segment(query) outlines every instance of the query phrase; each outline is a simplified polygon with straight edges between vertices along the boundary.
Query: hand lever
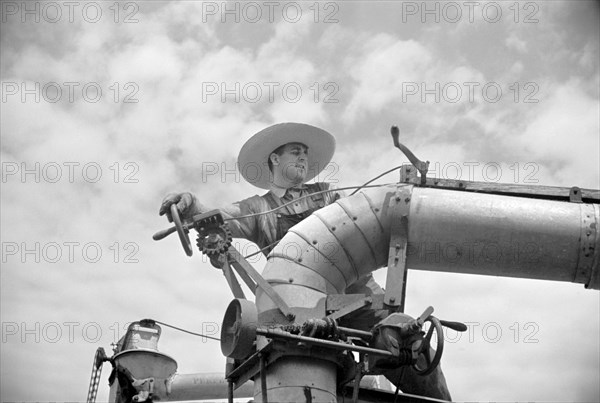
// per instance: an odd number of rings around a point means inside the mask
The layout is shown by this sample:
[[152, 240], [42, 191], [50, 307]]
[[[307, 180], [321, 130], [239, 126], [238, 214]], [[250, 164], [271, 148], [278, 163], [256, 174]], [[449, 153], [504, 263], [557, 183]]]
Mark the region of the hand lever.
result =
[[[174, 226], [169, 228], [161, 230], [155, 233], [152, 238], [156, 241], [160, 240], [168, 236], [173, 233], [177, 230], [176, 226]], [[183, 224], [182, 226], [184, 230], [188, 230], [192, 228], [194, 224], [195, 223], [191, 223], [187, 224]]]
[[467, 326], [464, 324], [460, 322], [456, 322], [450, 321], [440, 320], [441, 325], [445, 326], [458, 332], [463, 332], [467, 330]]
[[[175, 232], [176, 232], [177, 228], [178, 227], [174, 226], [169, 228], [161, 230], [155, 233], [152, 238], [156, 241], [160, 240], [166, 237]], [[182, 225], [183, 229], [185, 230], [189, 230], [194, 227], [194, 223], [187, 223]]]
[[417, 323], [419, 327], [422, 327], [427, 318], [432, 314], [434, 310], [433, 307], [429, 306], [430, 307], [426, 308], [424, 312], [416, 319], [416, 323]]
[[176, 231], [176, 227], [174, 226], [157, 232], [153, 235], [153, 239], [156, 241], [160, 240], [173, 233]]
[[429, 161], [424, 162], [420, 160], [405, 146], [399, 142], [399, 130], [397, 126], [391, 126], [391, 132], [395, 147], [399, 148], [405, 155], [409, 160], [414, 167], [419, 171], [421, 178], [421, 185], [426, 185], [426, 177], [428, 170], [429, 165]]

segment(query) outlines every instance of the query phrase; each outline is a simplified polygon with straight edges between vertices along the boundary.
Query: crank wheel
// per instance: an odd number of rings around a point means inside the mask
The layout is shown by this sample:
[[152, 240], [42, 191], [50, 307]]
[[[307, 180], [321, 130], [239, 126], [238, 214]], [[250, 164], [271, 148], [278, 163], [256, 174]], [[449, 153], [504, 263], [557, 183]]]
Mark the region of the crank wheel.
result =
[[[430, 326], [426, 334], [422, 340], [415, 342], [413, 349], [418, 353], [418, 359], [412, 366], [416, 372], [418, 374], [422, 376], [428, 375], [434, 371], [440, 362], [443, 351], [444, 344], [443, 331], [442, 326], [439, 320], [433, 316], [429, 316], [423, 323], [430, 322]], [[435, 353], [433, 357], [431, 355], [432, 349], [431, 342], [435, 330], [437, 340]], [[424, 358], [425, 363], [421, 362]]]
[[176, 228], [177, 232], [183, 248], [187, 256], [192, 256], [193, 252], [191, 243], [188, 234], [188, 230], [184, 228], [180, 217], [179, 212], [175, 203], [170, 205], [171, 215]]

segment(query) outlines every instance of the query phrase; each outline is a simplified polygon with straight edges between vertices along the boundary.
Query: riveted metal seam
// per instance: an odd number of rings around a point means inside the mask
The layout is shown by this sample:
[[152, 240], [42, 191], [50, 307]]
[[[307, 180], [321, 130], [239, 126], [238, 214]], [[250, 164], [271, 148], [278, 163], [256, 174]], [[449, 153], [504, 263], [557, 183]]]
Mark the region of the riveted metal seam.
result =
[[350, 212], [340, 203], [339, 203], [341, 208], [343, 209], [346, 214], [350, 219], [354, 226], [358, 231], [361, 235], [368, 248], [371, 253], [371, 257], [372, 257], [374, 262], [377, 262], [377, 256], [370, 243], [368, 239], [365, 235], [361, 229], [356, 223], [357, 222], [353, 219], [354, 215], [355, 214], [350, 214]]
[[[330, 233], [336, 240], [341, 248], [344, 252], [347, 258], [353, 269], [357, 279], [360, 277], [356, 264], [348, 251], [344, 246], [341, 241], [331, 229], [329, 226], [319, 214], [319, 210], [312, 214], [314, 214], [325, 226]], [[337, 205], [345, 212], [339, 203], [336, 202]], [[347, 284], [349, 282], [346, 280]]]
[[[348, 280], [344, 274], [344, 272], [332, 261], [316, 247], [313, 244], [310, 240], [305, 237], [305, 235], [292, 228], [289, 232], [292, 232], [301, 238], [311, 247], [315, 250], [329, 262], [341, 275], [344, 280], [345, 284], [345, 285], [344, 289], [348, 287], [349, 283]], [[336, 238], [334, 239], [338, 240], [339, 245], [339, 241], [336, 236]], [[315, 271], [317, 274], [319, 273]], [[322, 219], [321, 222], [323, 222]], [[344, 250], [346, 253], [345, 249]]]

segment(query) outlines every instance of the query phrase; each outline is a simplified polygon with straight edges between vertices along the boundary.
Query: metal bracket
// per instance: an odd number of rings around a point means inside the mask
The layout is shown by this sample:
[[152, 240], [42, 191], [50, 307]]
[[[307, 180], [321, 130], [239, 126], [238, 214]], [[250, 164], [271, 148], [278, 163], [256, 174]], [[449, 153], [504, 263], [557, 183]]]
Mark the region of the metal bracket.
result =
[[581, 212], [581, 222], [579, 252], [576, 275], [574, 281], [585, 284], [587, 289], [589, 287], [589, 283], [592, 278], [592, 274], [594, 263], [596, 243], [598, 242], [598, 231], [595, 218], [596, 214], [594, 205], [590, 204], [583, 204], [580, 206]]
[[582, 203], [582, 193], [580, 188], [575, 186], [574, 186], [570, 188], [569, 194], [569, 198], [570, 202], [577, 203]]
[[337, 320], [342, 317], [358, 310], [364, 307], [368, 306], [373, 310], [383, 309], [383, 295], [351, 294], [329, 294], [326, 299], [326, 311], [331, 313], [325, 317]]
[[391, 232], [388, 261], [388, 266], [384, 298], [384, 302], [391, 310], [403, 312], [404, 310], [407, 278], [406, 260], [408, 237], [408, 215], [412, 191], [413, 186], [398, 185], [395, 195], [392, 201], [393, 207]]
[[194, 227], [198, 232], [198, 245], [203, 253], [209, 256], [212, 265], [222, 270], [228, 284], [235, 298], [247, 299], [232, 268], [236, 271], [247, 286], [255, 295], [257, 286], [271, 299], [288, 320], [293, 320], [295, 316], [289, 307], [273, 288], [231, 244], [231, 233], [218, 209], [206, 213], [194, 216]]
[[413, 165], [405, 164], [404, 163], [401, 167], [400, 174], [400, 182], [418, 184], [419, 182], [418, 178], [417, 171]]
[[229, 265], [230, 263], [254, 293], [256, 287], [260, 288], [275, 304], [283, 315], [289, 320], [292, 320], [296, 317], [287, 304], [281, 297], [253, 266], [252, 267], [234, 247], [230, 247], [227, 253], [227, 260]]
[[[243, 299], [247, 299], [232, 269], [228, 260], [229, 259], [223, 259], [222, 265], [222, 269], [223, 273], [232, 292], [235, 298]], [[249, 284], [250, 289], [254, 292], [254, 287], [251, 288]]]

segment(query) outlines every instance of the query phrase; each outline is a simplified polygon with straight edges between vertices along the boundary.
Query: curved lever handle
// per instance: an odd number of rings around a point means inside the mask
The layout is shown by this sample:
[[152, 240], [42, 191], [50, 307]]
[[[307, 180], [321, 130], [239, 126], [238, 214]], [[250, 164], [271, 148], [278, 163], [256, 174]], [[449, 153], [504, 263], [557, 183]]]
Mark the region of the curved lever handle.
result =
[[467, 330], [467, 326], [464, 324], [460, 322], [459, 322], [440, 320], [441, 325], [445, 326], [458, 332], [463, 332]]
[[156, 241], [160, 240], [175, 232], [176, 232], [176, 227], [174, 226], [163, 230], [161, 230], [155, 233], [152, 238]]
[[391, 126], [391, 133], [394, 142], [394, 146], [400, 149], [404, 153], [411, 163], [419, 172], [421, 176], [421, 183], [423, 186], [426, 182], [426, 176], [428, 171], [429, 165], [429, 161], [424, 162], [418, 159], [406, 146], [399, 142], [399, 130], [397, 126]]

